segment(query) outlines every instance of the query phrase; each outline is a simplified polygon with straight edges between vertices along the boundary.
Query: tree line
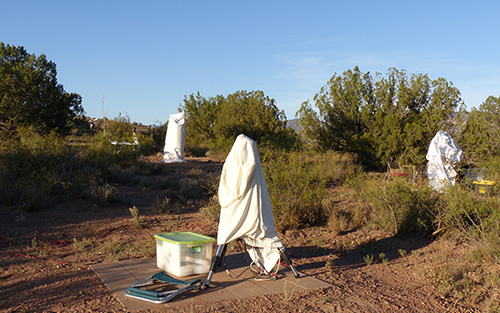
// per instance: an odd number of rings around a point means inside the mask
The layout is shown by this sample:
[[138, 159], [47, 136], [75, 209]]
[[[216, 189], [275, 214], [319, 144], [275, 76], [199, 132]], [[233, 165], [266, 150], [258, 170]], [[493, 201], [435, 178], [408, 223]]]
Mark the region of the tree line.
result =
[[352, 153], [358, 156], [359, 161], [368, 169], [384, 169], [390, 161], [402, 164], [426, 165], [426, 154], [431, 140], [440, 129], [452, 135], [465, 152], [467, 163], [477, 164], [498, 154], [500, 149], [500, 98], [491, 96], [479, 107], [467, 113], [459, 89], [444, 78], [432, 79], [425, 74], [408, 74], [403, 70], [389, 68], [387, 75], [364, 73], [357, 67], [340, 75], [335, 74], [320, 90], [311, 101], [304, 101], [297, 113], [300, 127], [297, 135], [285, 131], [286, 117], [276, 106], [274, 101], [259, 91], [248, 92], [241, 91], [226, 97], [219, 95], [212, 98], [205, 98], [198, 93], [186, 96], [180, 109], [187, 113], [187, 136], [198, 145], [210, 146], [222, 139], [232, 142], [238, 133], [245, 133], [259, 142], [277, 138], [281, 148], [292, 149], [311, 149], [323, 151], [331, 150]]
[[[430, 140], [438, 130], [444, 130], [452, 135], [464, 151], [469, 163], [477, 163], [500, 154], [500, 97], [489, 96], [479, 107], [467, 112], [458, 88], [444, 78], [430, 79], [427, 74], [409, 74], [404, 70], [390, 68], [386, 74], [363, 72], [357, 67], [335, 75], [309, 100], [302, 104], [296, 115], [299, 120], [299, 130], [295, 132], [286, 127], [287, 119], [283, 111], [278, 108], [276, 101], [259, 90], [253, 91], [241, 90], [225, 96], [204, 97], [198, 93], [185, 96], [179, 108], [186, 113], [186, 149], [196, 154], [219, 150], [227, 151], [238, 134], [244, 133], [261, 144], [288, 150], [298, 149], [329, 150], [353, 153], [367, 169], [382, 169], [390, 162], [397, 161], [404, 164], [423, 165]], [[57, 80], [56, 64], [42, 55], [29, 54], [23, 47], [0, 43], [0, 137], [10, 137], [19, 126], [35, 126], [40, 133], [55, 132], [64, 135], [68, 134], [77, 119], [84, 116], [81, 95], [68, 93]]]

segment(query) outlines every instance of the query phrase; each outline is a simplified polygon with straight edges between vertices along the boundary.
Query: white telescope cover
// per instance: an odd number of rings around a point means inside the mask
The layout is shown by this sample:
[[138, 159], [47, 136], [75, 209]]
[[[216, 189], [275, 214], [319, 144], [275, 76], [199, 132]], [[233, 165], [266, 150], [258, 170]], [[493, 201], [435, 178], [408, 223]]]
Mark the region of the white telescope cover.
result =
[[[256, 262], [260, 262], [269, 273], [276, 264], [280, 256], [278, 249], [283, 246], [276, 233], [272, 209], [261, 163], [255, 141], [242, 134], [237, 137], [224, 164], [219, 185], [218, 196], [221, 207], [221, 211], [217, 239], [218, 245], [225, 244], [237, 239], [241, 239], [249, 246], [249, 255]], [[257, 247], [261, 249], [254, 249], [250, 247]]]
[[455, 185], [455, 178], [457, 174], [454, 168], [463, 158], [463, 152], [458, 145], [449, 134], [444, 131], [439, 130], [431, 142], [426, 157], [428, 161], [427, 170], [427, 175], [429, 178], [429, 183], [434, 190], [441, 192], [447, 187]]
[[163, 162], [169, 163], [178, 162], [183, 162], [184, 160], [183, 151], [184, 153], [185, 127], [185, 116], [183, 111], [179, 113], [170, 115], [169, 121], [166, 134], [165, 141], [164, 151], [163, 156]]

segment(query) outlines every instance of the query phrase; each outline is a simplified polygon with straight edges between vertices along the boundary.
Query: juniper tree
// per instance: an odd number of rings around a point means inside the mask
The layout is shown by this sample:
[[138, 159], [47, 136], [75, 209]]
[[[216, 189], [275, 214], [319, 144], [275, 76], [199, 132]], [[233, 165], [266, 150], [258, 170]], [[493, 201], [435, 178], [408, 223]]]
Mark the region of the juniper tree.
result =
[[373, 76], [369, 73], [362, 73], [357, 66], [352, 70], [347, 70], [341, 75], [335, 74], [319, 92], [314, 96], [313, 101], [304, 102], [297, 114], [301, 121], [301, 128], [305, 138], [309, 143], [320, 149], [354, 152], [359, 155], [366, 166], [382, 168], [390, 161], [400, 161], [404, 163], [423, 164], [430, 139], [441, 129], [453, 134], [457, 116], [463, 109], [464, 105], [458, 89], [444, 79], [431, 80], [427, 75], [421, 74], [408, 75], [404, 70], [389, 69], [386, 77], [380, 74]]
[[83, 109], [81, 105], [81, 96], [75, 93], [67, 93], [57, 79], [56, 63], [48, 60], [44, 54], [38, 56], [29, 53], [21, 46], [13, 46], [0, 42], [0, 135], [10, 135], [18, 126], [33, 126], [41, 133], [53, 132], [65, 134], [70, 130], [73, 118], [83, 114]]

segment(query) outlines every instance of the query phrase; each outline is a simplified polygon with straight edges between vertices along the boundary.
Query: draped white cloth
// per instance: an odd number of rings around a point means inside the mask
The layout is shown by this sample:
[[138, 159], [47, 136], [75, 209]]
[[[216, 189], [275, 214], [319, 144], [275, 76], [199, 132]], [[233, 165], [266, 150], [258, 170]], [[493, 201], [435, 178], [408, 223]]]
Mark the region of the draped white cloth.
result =
[[447, 187], [455, 185], [455, 180], [457, 173], [454, 168], [463, 158], [463, 151], [449, 134], [444, 131], [439, 130], [431, 142], [426, 157], [428, 161], [427, 170], [427, 175], [429, 179], [429, 183], [434, 190], [441, 192]]
[[276, 233], [272, 209], [261, 163], [256, 144], [253, 140], [241, 133], [236, 139], [223, 167], [219, 187], [218, 196], [221, 207], [221, 211], [217, 239], [219, 245], [228, 243], [237, 239], [241, 239], [249, 246], [258, 249], [249, 248], [249, 253], [254, 261], [258, 260], [267, 271], [271, 270], [280, 258], [278, 248], [284, 247]]
[[169, 163], [180, 162], [184, 161], [183, 151], [184, 153], [185, 129], [185, 115], [183, 111], [179, 113], [170, 115], [165, 139], [165, 143], [163, 157], [163, 162]]

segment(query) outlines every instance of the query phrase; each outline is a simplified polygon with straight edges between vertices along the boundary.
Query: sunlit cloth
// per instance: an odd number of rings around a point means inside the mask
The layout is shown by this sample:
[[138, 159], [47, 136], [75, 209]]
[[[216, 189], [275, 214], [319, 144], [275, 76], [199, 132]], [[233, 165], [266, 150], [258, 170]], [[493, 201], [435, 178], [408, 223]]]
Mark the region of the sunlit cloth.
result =
[[[272, 209], [261, 163], [255, 142], [241, 133], [237, 138], [224, 164], [219, 185], [218, 197], [221, 205], [221, 210], [217, 241], [219, 245], [228, 243], [237, 239], [241, 239], [249, 246], [249, 253], [254, 261], [259, 261], [267, 271], [271, 271], [279, 259], [280, 255], [278, 249], [283, 246], [276, 233]], [[256, 249], [251, 247], [261, 248]]]
[[426, 157], [428, 161], [427, 170], [427, 175], [429, 179], [429, 183], [434, 190], [441, 192], [447, 187], [455, 185], [455, 180], [457, 173], [454, 168], [463, 158], [463, 152], [458, 145], [449, 134], [444, 131], [439, 130], [431, 142]]
[[179, 113], [170, 115], [167, 131], [165, 139], [165, 143], [163, 157], [163, 162], [169, 163], [180, 162], [184, 161], [183, 151], [184, 153], [185, 129], [185, 116], [183, 111]]

